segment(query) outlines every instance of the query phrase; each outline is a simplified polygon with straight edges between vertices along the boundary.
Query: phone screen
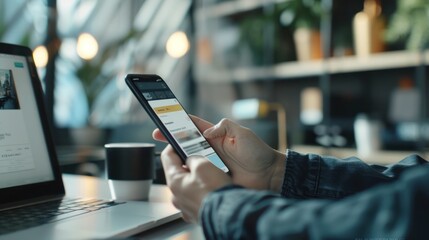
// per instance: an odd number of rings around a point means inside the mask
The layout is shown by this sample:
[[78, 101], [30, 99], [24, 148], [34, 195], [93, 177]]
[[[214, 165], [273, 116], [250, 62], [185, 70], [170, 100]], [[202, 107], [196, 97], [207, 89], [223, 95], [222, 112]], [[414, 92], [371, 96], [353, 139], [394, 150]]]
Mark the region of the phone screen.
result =
[[[140, 103], [142, 100], [147, 102], [146, 107], [150, 107], [152, 111], [148, 111], [149, 114], [161, 130], [167, 130], [182, 152], [188, 157], [194, 155], [204, 156], [217, 167], [227, 173], [229, 170], [218, 155], [203, 136], [165, 82], [160, 78], [156, 79], [155, 81], [142, 79], [135, 77], [129, 79], [131, 82], [137, 89], [133, 89], [135, 94], [140, 94]], [[163, 123], [164, 129], [158, 125]]]

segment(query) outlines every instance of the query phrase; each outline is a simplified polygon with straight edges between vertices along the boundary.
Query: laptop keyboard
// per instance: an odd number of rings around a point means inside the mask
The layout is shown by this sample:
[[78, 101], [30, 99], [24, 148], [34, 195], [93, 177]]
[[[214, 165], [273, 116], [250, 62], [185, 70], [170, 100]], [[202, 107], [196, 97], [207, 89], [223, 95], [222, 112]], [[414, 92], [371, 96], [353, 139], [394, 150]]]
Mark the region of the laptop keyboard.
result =
[[48, 202], [15, 209], [12, 209], [0, 212], [0, 234], [3, 234], [15, 231], [61, 220], [82, 214], [113, 206], [117, 205], [121, 203], [96, 199], [63, 199], [61, 200]]

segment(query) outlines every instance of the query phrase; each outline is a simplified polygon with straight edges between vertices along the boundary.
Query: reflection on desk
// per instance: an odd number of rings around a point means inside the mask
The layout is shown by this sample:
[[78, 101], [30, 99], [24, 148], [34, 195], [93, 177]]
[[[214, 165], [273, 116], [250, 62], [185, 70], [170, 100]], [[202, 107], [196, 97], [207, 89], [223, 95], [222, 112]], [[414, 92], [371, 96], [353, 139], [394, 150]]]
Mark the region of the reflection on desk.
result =
[[[89, 197], [107, 199], [111, 198], [107, 180], [95, 177], [69, 174], [63, 174], [63, 179], [67, 196], [73, 197]], [[139, 234], [133, 237], [133, 239], [178, 239], [182, 240], [189, 239], [204, 239], [201, 227], [195, 224], [189, 224], [180, 219], [175, 221], [174, 221]], [[172, 194], [167, 186], [158, 184], [153, 184], [150, 191], [149, 201], [158, 202], [170, 202], [172, 198]]]

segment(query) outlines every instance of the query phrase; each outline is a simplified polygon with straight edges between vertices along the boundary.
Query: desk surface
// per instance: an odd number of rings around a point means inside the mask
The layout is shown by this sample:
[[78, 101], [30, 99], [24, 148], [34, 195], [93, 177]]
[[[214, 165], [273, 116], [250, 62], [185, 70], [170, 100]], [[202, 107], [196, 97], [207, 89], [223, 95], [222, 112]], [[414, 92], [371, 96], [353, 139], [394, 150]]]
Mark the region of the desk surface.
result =
[[[111, 198], [107, 180], [95, 177], [67, 174], [63, 174], [63, 179], [67, 195], [74, 197], [92, 197], [105, 199], [109, 199]], [[178, 239], [182, 240], [189, 239], [204, 239], [200, 226], [187, 223], [180, 219], [169, 223], [141, 233], [133, 237], [133, 239]], [[172, 195], [167, 186], [154, 184], [151, 188], [150, 192], [149, 201], [160, 202], [170, 202]]]

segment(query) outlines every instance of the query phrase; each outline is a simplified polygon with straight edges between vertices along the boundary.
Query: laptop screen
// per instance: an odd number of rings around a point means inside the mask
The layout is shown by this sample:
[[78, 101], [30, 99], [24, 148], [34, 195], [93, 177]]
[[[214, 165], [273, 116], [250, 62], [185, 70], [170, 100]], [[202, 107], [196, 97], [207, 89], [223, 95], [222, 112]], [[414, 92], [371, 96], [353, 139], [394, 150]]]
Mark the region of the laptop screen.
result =
[[25, 47], [0, 43], [0, 193], [9, 193], [6, 198], [0, 199], [0, 203], [11, 200], [25, 199], [44, 196], [46, 194], [60, 194], [63, 188], [57, 161], [44, 110], [44, 104], [41, 86], [33, 61], [31, 51]]
[[27, 62], [25, 57], [6, 54], [0, 54], [0, 161], [0, 188], [11, 187], [26, 184], [41, 182], [54, 179], [42, 131], [40, 119], [33, 116], [38, 116], [38, 108], [35, 101]]

